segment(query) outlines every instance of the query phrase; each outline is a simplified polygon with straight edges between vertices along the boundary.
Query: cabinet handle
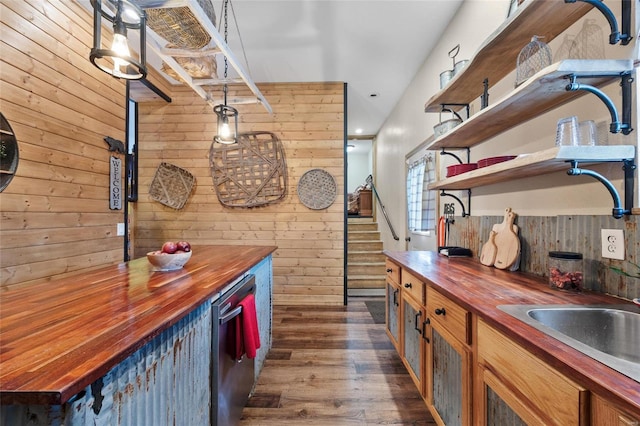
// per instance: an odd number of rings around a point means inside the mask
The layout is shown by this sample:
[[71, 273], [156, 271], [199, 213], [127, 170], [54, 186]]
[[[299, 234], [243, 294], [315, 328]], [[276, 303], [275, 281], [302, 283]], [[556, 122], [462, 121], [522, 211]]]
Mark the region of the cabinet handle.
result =
[[446, 315], [446, 311], [444, 307], [443, 308], [439, 308], [435, 309], [435, 314], [438, 315]]
[[399, 304], [397, 300], [397, 296], [399, 291], [399, 289], [395, 289], [393, 292], [393, 303], [396, 307], [400, 305]]
[[414, 329], [420, 334], [422, 334], [422, 332], [421, 328], [418, 327], [418, 318], [422, 315], [422, 311], [418, 311], [415, 316], [414, 323]]
[[390, 269], [386, 269], [387, 274], [388, 273], [392, 273], [393, 271], [393, 269], [389, 268]]
[[425, 336], [427, 336], [426, 331], [426, 326], [430, 324], [430, 319], [428, 318], [426, 318], [422, 325], [422, 336], [424, 341], [425, 339], [426, 343], [430, 343], [430, 341], [428, 337]]
[[408, 282], [410, 283], [405, 283], [404, 286], [406, 288], [412, 288], [412, 283]]

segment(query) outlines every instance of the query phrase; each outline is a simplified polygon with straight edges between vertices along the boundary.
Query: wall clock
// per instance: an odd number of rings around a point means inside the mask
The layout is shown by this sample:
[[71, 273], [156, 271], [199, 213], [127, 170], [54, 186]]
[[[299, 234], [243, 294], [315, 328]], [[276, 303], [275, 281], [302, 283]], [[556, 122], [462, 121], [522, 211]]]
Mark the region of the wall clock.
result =
[[9, 123], [6, 119], [4, 115], [0, 112], [0, 192], [4, 190], [13, 178], [17, 169], [18, 161], [18, 146], [16, 137]]

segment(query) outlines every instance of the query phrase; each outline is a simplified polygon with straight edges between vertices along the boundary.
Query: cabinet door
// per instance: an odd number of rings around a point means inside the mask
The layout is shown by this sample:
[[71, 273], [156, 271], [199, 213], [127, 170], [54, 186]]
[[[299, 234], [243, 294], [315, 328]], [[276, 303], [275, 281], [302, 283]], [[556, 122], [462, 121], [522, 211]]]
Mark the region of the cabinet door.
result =
[[494, 408], [488, 405], [488, 388], [495, 392], [526, 424], [538, 424], [563, 426], [588, 424], [589, 419], [588, 408], [588, 391], [571, 380], [556, 369], [544, 362], [510, 339], [481, 320], [478, 320], [477, 343], [479, 382], [486, 385], [482, 391], [478, 415], [483, 424], [488, 424], [486, 411]]
[[470, 350], [446, 331], [442, 329], [432, 321], [431, 338], [428, 347], [429, 354], [430, 382], [430, 405], [435, 416], [439, 417], [440, 423], [449, 426], [471, 425], [471, 359]]
[[423, 307], [416, 303], [413, 299], [408, 297], [402, 291], [402, 306], [401, 310], [403, 319], [402, 330], [403, 337], [402, 342], [403, 349], [402, 354], [403, 361], [413, 380], [421, 394], [424, 394], [424, 368], [425, 348], [423, 338], [423, 324], [425, 315], [425, 311]]
[[591, 424], [594, 426], [640, 426], [640, 418], [630, 415], [619, 410], [610, 403], [597, 395], [592, 395], [591, 402]]
[[479, 398], [482, 402], [481, 412], [478, 414], [482, 418], [481, 425], [492, 426], [499, 426], [507, 424], [511, 426], [525, 426], [529, 424], [535, 424], [544, 425], [545, 421], [542, 419], [532, 410], [516, 395], [510, 389], [509, 385], [505, 384], [490, 371], [481, 366], [479, 368], [479, 379], [482, 387]]
[[400, 287], [388, 278], [386, 281], [386, 332], [398, 352], [401, 353], [399, 344], [400, 340]]

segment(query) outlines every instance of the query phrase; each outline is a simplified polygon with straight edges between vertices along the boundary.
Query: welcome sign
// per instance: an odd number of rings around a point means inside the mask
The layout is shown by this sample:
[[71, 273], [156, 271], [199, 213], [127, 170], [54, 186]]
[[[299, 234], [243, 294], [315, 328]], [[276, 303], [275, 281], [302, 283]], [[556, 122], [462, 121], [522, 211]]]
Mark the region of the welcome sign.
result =
[[122, 160], [116, 157], [112, 156], [110, 159], [110, 210], [118, 210], [122, 209], [122, 190], [121, 185], [122, 179]]

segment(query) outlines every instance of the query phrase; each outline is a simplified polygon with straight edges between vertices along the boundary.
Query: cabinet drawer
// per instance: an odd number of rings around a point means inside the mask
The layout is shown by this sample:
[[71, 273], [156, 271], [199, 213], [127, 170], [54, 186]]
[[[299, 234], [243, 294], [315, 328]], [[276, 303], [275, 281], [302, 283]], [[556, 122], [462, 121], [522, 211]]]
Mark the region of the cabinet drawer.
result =
[[402, 269], [401, 274], [401, 280], [400, 284], [403, 292], [409, 294], [420, 304], [424, 305], [425, 299], [425, 285], [420, 279], [409, 272], [406, 269]]
[[[504, 388], [510, 390], [512, 396], [500, 395], [503, 399], [516, 401], [511, 406], [527, 421], [528, 413], [534, 413], [536, 418], [543, 419], [544, 424], [561, 426], [568, 425], [582, 425], [587, 424], [588, 416], [588, 391], [562, 374], [557, 370], [536, 357], [516, 343], [481, 320], [478, 321], [477, 342], [479, 363], [495, 375], [496, 380], [504, 384]], [[527, 409], [517, 410], [518, 405], [523, 406]]]
[[400, 282], [400, 270], [401, 270], [400, 266], [395, 263], [387, 258], [386, 261], [385, 265], [386, 273], [387, 278], [392, 280], [394, 283], [399, 284]]
[[471, 340], [470, 313], [431, 287], [427, 287], [427, 315], [431, 321], [435, 321], [463, 343], [470, 344]]

